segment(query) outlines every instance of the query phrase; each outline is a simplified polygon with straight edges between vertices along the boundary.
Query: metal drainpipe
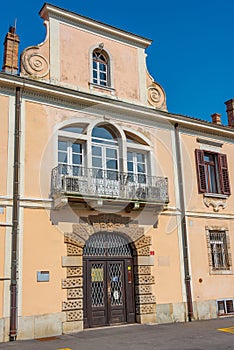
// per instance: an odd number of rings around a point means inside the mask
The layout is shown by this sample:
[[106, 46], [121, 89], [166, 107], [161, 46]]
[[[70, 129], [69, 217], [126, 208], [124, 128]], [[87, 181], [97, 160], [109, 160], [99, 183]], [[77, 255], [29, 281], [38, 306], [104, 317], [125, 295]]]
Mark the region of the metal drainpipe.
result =
[[185, 282], [187, 302], [188, 315], [188, 319], [190, 322], [194, 318], [193, 313], [193, 307], [191, 289], [191, 280], [189, 268], [189, 257], [188, 248], [187, 231], [187, 227], [185, 215], [185, 203], [183, 183], [182, 170], [181, 154], [181, 150], [179, 132], [179, 126], [177, 122], [175, 125], [175, 136], [176, 148], [177, 164], [178, 172], [179, 190], [181, 217], [182, 240], [183, 250], [184, 269], [185, 275]]
[[19, 204], [20, 198], [19, 194], [20, 172], [20, 129], [21, 97], [21, 92], [20, 87], [16, 87], [15, 100], [15, 126], [14, 149], [14, 164], [13, 187], [13, 199], [12, 222], [12, 236], [11, 259], [11, 272], [10, 295], [10, 324], [9, 341], [15, 341], [17, 336], [18, 316], [18, 302], [17, 298], [18, 294], [17, 286], [18, 270], [18, 241], [19, 219]]

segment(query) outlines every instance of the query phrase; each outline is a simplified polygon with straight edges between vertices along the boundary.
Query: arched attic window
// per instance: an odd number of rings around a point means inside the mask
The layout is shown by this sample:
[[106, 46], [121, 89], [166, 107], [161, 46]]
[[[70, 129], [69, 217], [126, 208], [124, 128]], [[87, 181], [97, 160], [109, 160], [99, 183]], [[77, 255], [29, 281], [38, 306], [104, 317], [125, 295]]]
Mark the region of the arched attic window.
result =
[[93, 51], [92, 57], [93, 69], [93, 83], [98, 85], [105, 86], [110, 86], [110, 63], [108, 54], [103, 50], [100, 48], [98, 48]]

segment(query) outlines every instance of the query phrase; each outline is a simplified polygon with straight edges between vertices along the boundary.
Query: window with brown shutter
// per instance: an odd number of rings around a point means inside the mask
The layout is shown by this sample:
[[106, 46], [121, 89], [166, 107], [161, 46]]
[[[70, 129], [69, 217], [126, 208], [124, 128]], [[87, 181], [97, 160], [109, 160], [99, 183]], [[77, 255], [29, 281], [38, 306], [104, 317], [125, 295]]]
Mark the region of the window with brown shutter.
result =
[[204, 151], [205, 150], [196, 149], [195, 152], [197, 169], [198, 185], [198, 189], [199, 193], [212, 193], [230, 195], [230, 185], [228, 172], [227, 159], [226, 155], [212, 152]]

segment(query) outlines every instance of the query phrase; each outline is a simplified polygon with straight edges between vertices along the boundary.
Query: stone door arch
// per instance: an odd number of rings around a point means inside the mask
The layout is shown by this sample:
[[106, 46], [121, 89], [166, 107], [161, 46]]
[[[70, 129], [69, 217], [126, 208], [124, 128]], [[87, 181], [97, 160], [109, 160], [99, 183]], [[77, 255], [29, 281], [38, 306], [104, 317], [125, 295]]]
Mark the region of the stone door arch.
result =
[[137, 222], [132, 222], [131, 218], [115, 214], [101, 214], [97, 215], [92, 215], [80, 219], [81, 222], [73, 225], [73, 233], [64, 233], [64, 237], [67, 250], [67, 256], [62, 257], [62, 265], [66, 270], [66, 278], [62, 280], [62, 288], [66, 290], [67, 297], [62, 306], [62, 309], [65, 313], [65, 321], [62, 328], [64, 332], [74, 331], [83, 329], [83, 248], [89, 237], [95, 233], [104, 231], [120, 233], [127, 236], [133, 250], [133, 265], [135, 289], [136, 317], [136, 322], [141, 323], [156, 322], [156, 304], [154, 295], [152, 293], [152, 286], [155, 282], [151, 272], [151, 265], [150, 248], [152, 240], [150, 236], [144, 234], [144, 230], [139, 226]]

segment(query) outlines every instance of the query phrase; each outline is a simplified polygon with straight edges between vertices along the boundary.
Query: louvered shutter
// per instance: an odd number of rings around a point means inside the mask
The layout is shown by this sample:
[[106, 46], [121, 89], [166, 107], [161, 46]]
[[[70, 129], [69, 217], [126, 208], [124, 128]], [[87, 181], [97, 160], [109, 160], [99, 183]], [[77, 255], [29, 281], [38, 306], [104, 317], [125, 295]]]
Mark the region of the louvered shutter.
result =
[[225, 154], [218, 154], [219, 176], [220, 174], [220, 185], [222, 193], [223, 194], [229, 195], [231, 194], [230, 187], [229, 176], [228, 172], [227, 157]]
[[206, 180], [206, 176], [204, 158], [204, 151], [199, 149], [196, 149], [195, 152], [197, 169], [198, 185], [198, 189], [199, 193], [202, 193], [207, 192]]

